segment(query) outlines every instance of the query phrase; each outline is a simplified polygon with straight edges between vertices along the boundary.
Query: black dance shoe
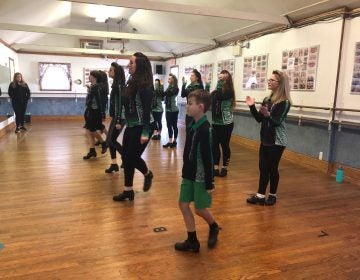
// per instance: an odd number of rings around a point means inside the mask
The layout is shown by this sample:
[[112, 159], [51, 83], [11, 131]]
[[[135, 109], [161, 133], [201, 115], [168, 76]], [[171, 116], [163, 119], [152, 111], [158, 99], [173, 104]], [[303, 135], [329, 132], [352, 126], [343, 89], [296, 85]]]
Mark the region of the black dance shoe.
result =
[[116, 201], [121, 202], [119, 201], [124, 201], [128, 199], [129, 201], [133, 201], [134, 199], [134, 191], [122, 191], [124, 192], [118, 195], [114, 196], [113, 195], [113, 200]]
[[148, 174], [144, 176], [144, 180], [143, 191], [145, 192], [149, 191], [150, 187], [151, 188], [153, 176], [153, 174], [149, 169], [149, 173]]
[[175, 250], [179, 251], [196, 252], [196, 253], [199, 252], [200, 248], [200, 244], [198, 240], [194, 241], [185, 240], [184, 242], [179, 242], [175, 244]]
[[101, 153], [104, 154], [106, 153], [108, 147], [105, 141], [101, 143]]
[[269, 195], [267, 199], [265, 201], [265, 205], [267, 206], [271, 206], [275, 204], [276, 202], [276, 198], [277, 200], [276, 196], [270, 195]]
[[93, 157], [95, 158], [97, 155], [96, 151], [94, 150], [90, 150], [88, 154], [82, 158], [85, 160], [87, 160]]
[[209, 230], [208, 243], [208, 247], [210, 248], [214, 248], [217, 242], [218, 232], [219, 234], [220, 228], [217, 224], [216, 226], [212, 227], [211, 226]]
[[265, 203], [265, 198], [260, 198], [255, 195], [254, 195], [250, 197], [246, 200], [248, 202], [246, 203], [255, 204], [264, 205]]
[[119, 167], [118, 164], [111, 164], [109, 168], [105, 170], [105, 173], [112, 173], [117, 172], [119, 171]]
[[168, 143], [162, 146], [165, 148], [169, 148], [170, 147], [171, 149], [172, 143], [168, 142]]

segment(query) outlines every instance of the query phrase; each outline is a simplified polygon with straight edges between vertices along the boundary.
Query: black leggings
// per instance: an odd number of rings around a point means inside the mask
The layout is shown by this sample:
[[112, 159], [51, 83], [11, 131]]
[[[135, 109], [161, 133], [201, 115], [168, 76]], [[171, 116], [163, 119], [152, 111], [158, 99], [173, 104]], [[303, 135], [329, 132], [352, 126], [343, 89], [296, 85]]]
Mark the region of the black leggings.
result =
[[13, 106], [13, 109], [15, 113], [15, 117], [16, 127], [20, 127], [24, 125], [24, 123], [26, 108], [27, 107], [26, 105], [22, 106], [20, 105], [16, 105], [18, 106]]
[[162, 118], [163, 112], [153, 112], [155, 111], [152, 112], [155, 122], [155, 130], [159, 131], [159, 133], [162, 129]]
[[117, 140], [118, 137], [122, 131], [125, 125], [125, 121], [121, 122], [121, 127], [120, 129], [116, 129], [116, 118], [112, 118], [112, 120], [110, 124], [108, 134], [106, 140], [106, 142], [109, 147], [111, 158], [112, 159], [116, 159], [116, 152], [118, 152], [121, 156], [123, 147], [122, 146]]
[[169, 137], [170, 140], [174, 135], [174, 139], [177, 139], [178, 133], [178, 126], [177, 128], [178, 116], [179, 112], [178, 111], [176, 112], [166, 112], [166, 119], [168, 131]]
[[[123, 138], [123, 142], [122, 159], [124, 167], [125, 179], [125, 186], [129, 187], [133, 186], [133, 179], [136, 168], [143, 174], [145, 174], [149, 171], [145, 162], [141, 157], [141, 156], [145, 149], [149, 141], [143, 144], [141, 144], [140, 140], [143, 126], [137, 126], [135, 127], [126, 127]], [[153, 130], [151, 128], [149, 139], [151, 138]]]
[[219, 165], [220, 159], [220, 147], [219, 147], [221, 144], [223, 161], [223, 166], [228, 166], [229, 164], [231, 154], [230, 145], [230, 140], [232, 132], [234, 127], [234, 123], [230, 123], [232, 124], [224, 125], [213, 125], [213, 149], [214, 165]]
[[281, 157], [286, 146], [273, 145], [275, 146], [265, 146], [261, 143], [259, 153], [259, 165], [260, 173], [259, 186], [258, 193], [265, 195], [267, 186], [270, 179], [270, 194], [276, 194], [279, 180], [279, 175], [278, 168]]

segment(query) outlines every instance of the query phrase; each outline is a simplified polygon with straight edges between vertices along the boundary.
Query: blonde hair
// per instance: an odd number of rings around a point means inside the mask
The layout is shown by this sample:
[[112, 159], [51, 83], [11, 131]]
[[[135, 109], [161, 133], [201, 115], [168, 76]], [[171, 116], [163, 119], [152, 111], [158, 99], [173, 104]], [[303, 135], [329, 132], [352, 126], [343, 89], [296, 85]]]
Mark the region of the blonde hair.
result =
[[273, 70], [272, 74], [277, 76], [279, 85], [277, 89], [271, 93], [271, 99], [272, 103], [276, 104], [281, 102], [285, 100], [288, 100], [292, 105], [292, 101], [290, 95], [290, 85], [289, 78], [287, 74], [283, 72], [278, 70]]

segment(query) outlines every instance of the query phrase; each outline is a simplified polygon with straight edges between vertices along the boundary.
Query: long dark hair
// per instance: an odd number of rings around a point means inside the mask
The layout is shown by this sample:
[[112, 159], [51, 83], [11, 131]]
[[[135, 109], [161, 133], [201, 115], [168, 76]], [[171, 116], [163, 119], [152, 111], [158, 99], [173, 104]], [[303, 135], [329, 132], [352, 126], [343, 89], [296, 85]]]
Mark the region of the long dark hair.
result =
[[132, 55], [136, 57], [135, 63], [136, 61], [136, 68], [135, 73], [132, 74], [128, 82], [128, 85], [125, 92], [125, 95], [129, 97], [134, 97], [139, 89], [140, 90], [154, 87], [153, 86], [153, 77], [151, 64], [147, 56], [140, 52], [137, 52]]
[[195, 75], [197, 77], [197, 81], [200, 85], [202, 89], [204, 89], [203, 80], [202, 82], [201, 74], [197, 69], [193, 69], [192, 71]]
[[174, 74], [170, 73], [169, 76], [172, 77], [173, 80], [173, 84], [172, 85], [174, 88], [178, 88], [178, 80], [176, 76]]
[[114, 68], [115, 77], [114, 75], [113, 81], [112, 88], [117, 87], [120, 85], [122, 88], [125, 84], [125, 75], [124, 70], [122, 66], [115, 62], [112, 62], [110, 66]]
[[234, 108], [235, 106], [235, 94], [234, 87], [233, 83], [232, 76], [227, 70], [223, 70], [219, 73], [222, 74], [226, 74], [227, 76], [227, 77], [224, 81], [224, 86], [223, 86], [222, 90], [223, 94], [227, 90], [232, 92], [232, 102], [231, 107]]

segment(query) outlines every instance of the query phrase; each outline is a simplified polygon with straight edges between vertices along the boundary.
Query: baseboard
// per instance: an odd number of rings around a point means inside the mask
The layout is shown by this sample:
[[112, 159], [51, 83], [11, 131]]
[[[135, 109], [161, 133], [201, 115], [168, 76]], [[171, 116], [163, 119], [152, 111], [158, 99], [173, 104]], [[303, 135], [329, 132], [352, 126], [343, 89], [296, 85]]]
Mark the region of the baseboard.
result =
[[45, 115], [36, 115], [38, 116], [32, 115], [31, 117], [31, 121], [48, 121], [65, 120], [83, 120], [84, 122], [84, 116], [82, 115], [63, 116]]
[[[309, 166], [329, 175], [335, 175], [336, 171], [340, 164], [336, 163], [330, 163], [326, 161], [320, 160], [303, 154], [288, 150], [285, 150], [283, 157], [285, 159], [302, 165]], [[360, 185], [360, 169], [354, 168], [349, 166], [341, 165], [344, 171], [344, 180], [355, 184]], [[232, 135], [231, 141], [238, 144], [245, 146], [253, 150], [258, 150], [260, 145], [259, 141], [254, 140], [246, 138], [236, 135]]]

